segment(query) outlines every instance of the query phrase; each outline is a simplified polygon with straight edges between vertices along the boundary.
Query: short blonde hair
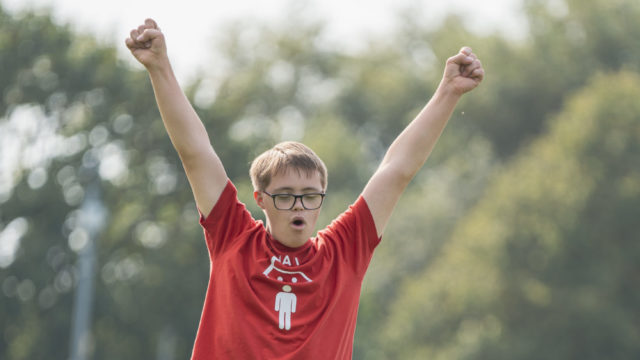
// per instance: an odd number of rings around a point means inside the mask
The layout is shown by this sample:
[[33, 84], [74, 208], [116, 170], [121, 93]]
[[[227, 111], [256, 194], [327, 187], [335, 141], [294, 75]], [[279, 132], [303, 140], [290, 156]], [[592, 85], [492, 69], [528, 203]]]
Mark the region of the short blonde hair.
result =
[[320, 175], [320, 179], [323, 190], [326, 189], [327, 181], [327, 170], [325, 165], [321, 159], [307, 146], [298, 142], [288, 141], [277, 144], [254, 159], [250, 168], [250, 175], [254, 190], [265, 190], [274, 175], [284, 173], [289, 170], [293, 169], [311, 176], [316, 170]]

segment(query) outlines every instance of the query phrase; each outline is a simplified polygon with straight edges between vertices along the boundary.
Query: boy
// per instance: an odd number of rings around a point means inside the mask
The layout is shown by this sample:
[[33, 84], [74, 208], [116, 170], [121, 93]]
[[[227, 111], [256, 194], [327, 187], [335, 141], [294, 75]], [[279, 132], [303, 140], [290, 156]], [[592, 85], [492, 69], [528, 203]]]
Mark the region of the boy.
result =
[[205, 128], [176, 81], [168, 58], [163, 34], [152, 19], [147, 19], [144, 24], [133, 30], [125, 43], [137, 60], [145, 66], [150, 76], [161, 115], [167, 131], [182, 162], [200, 212], [211, 263], [210, 280], [191, 359], [351, 359], [361, 284], [374, 249], [380, 240], [393, 209], [401, 194], [428, 157], [461, 95], [475, 88], [483, 79], [484, 71], [478, 58], [466, 47], [447, 60], [443, 78], [433, 98], [391, 145], [378, 168], [354, 204], [314, 238], [313, 233], [327, 187], [327, 174], [325, 166], [312, 150], [297, 142], [281, 143], [256, 158], [249, 169], [256, 203], [265, 212], [266, 224], [253, 219], [242, 203], [237, 200], [237, 192], [209, 141]]

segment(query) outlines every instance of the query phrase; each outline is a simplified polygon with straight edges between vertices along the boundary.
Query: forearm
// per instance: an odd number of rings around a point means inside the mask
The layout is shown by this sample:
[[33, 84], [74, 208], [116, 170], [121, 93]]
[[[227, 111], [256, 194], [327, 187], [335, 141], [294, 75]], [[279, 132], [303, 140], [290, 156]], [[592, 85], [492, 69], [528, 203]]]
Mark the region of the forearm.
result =
[[174, 146], [180, 156], [184, 160], [197, 155], [203, 151], [208, 151], [211, 147], [210, 141], [205, 128], [202, 122], [184, 93], [181, 88], [169, 64], [164, 66], [148, 70], [153, 87], [157, 104], [165, 127]]
[[400, 182], [404, 185], [410, 181], [424, 164], [431, 153], [451, 116], [461, 95], [445, 88], [439, 87], [431, 99], [416, 117], [403, 131], [390, 146], [380, 166], [380, 170], [388, 170], [397, 175]]
[[209, 214], [222, 193], [227, 181], [227, 176], [221, 161], [214, 151], [204, 126], [197, 114], [182, 90], [173, 72], [168, 58], [164, 36], [153, 19], [146, 19], [144, 24], [130, 31], [130, 37], [124, 40], [132, 54], [147, 70], [150, 76], [157, 104], [167, 132], [180, 157], [193, 192], [197, 207], [204, 214]]
[[368, 205], [375, 222], [378, 235], [382, 234], [394, 207], [407, 185], [427, 160], [453, 112], [458, 101], [462, 95], [476, 87], [485, 76], [480, 62], [468, 47], [463, 47], [459, 53], [451, 57], [447, 61], [442, 81], [432, 98], [412, 122], [403, 131], [390, 146], [380, 166], [365, 187], [362, 194]]

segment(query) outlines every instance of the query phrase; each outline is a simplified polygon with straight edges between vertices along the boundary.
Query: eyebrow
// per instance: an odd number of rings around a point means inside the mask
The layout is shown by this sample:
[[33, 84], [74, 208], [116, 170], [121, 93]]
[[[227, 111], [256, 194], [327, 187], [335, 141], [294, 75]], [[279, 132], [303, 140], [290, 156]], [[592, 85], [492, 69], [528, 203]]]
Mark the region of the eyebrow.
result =
[[[282, 187], [274, 190], [274, 193], [278, 193], [282, 191], [285, 191], [294, 192], [294, 189], [290, 187]], [[311, 191], [321, 193], [322, 191], [314, 187], [307, 187], [302, 189], [303, 192], [307, 192]]]

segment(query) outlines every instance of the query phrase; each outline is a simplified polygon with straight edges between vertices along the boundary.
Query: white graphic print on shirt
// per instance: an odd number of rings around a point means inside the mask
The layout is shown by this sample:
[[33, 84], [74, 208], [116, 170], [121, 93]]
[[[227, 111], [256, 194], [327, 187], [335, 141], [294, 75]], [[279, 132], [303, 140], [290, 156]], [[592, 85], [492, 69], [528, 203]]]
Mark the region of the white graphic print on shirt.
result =
[[[291, 329], [291, 314], [296, 312], [297, 302], [297, 296], [292, 292], [293, 288], [289, 285], [284, 285], [276, 295], [275, 301], [274, 310], [279, 312], [279, 329], [287, 331]], [[312, 282], [312, 279], [307, 276], [303, 271], [292, 271], [286, 270], [280, 267], [276, 266], [277, 262], [282, 264], [291, 266], [291, 261], [289, 256], [285, 256], [283, 260], [277, 256], [272, 256], [270, 264], [263, 272], [266, 277], [281, 282], [296, 283], [300, 281]], [[297, 257], [294, 258], [295, 263], [299, 265]]]

